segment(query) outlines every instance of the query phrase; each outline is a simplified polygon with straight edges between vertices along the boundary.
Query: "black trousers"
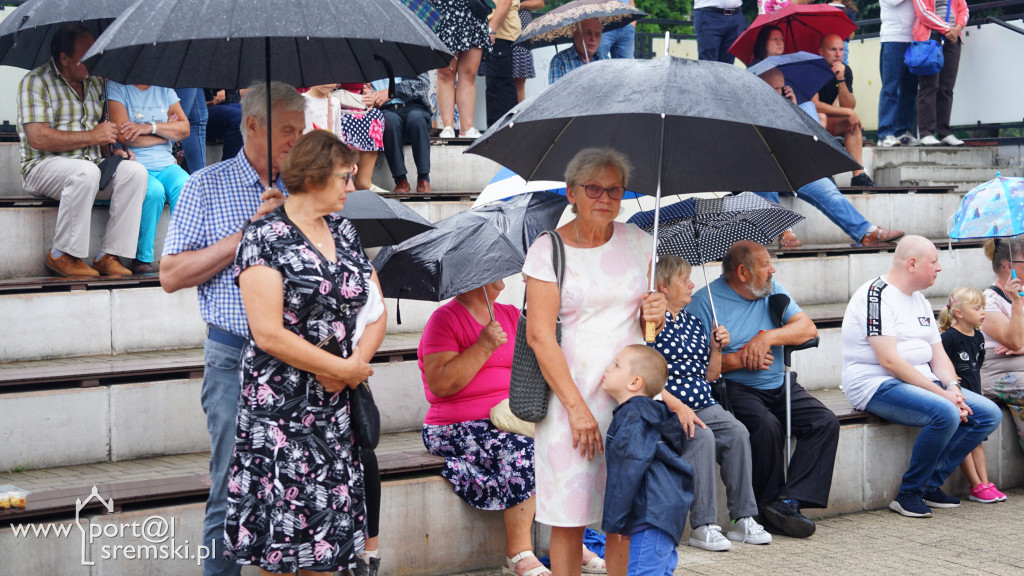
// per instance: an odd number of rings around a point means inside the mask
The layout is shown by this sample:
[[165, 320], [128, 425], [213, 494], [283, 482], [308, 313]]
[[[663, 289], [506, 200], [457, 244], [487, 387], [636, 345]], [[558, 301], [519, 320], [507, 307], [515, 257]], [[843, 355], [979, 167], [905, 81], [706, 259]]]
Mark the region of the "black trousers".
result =
[[485, 94], [486, 106], [486, 114], [488, 126], [494, 125], [501, 117], [518, 103], [518, 99], [513, 76], [513, 65], [512, 42], [508, 40], [496, 39], [489, 54], [483, 56], [488, 59]]
[[[937, 74], [929, 76], [920, 76], [917, 100], [917, 118], [920, 138], [933, 133], [939, 140], [951, 134], [950, 122], [953, 99], [953, 93], [957, 78], [962, 44], [959, 40], [955, 42], [944, 41], [943, 46], [943, 54], [944, 62], [942, 70]], [[931, 37], [936, 39], [937, 32]]]
[[407, 172], [402, 145], [406, 142], [410, 144], [418, 175], [422, 177], [430, 173], [430, 111], [417, 104], [409, 104], [401, 107], [381, 108], [385, 119], [383, 140], [385, 156], [393, 177], [397, 180], [406, 176]]
[[759, 511], [777, 499], [787, 498], [799, 501], [801, 506], [823, 508], [827, 506], [839, 436], [839, 423], [835, 414], [797, 384], [792, 384], [792, 434], [798, 441], [790, 463], [788, 481], [784, 481], [785, 449], [785, 389], [781, 386], [774, 390], [760, 390], [727, 380], [727, 388], [734, 415], [749, 431], [752, 458], [752, 483]]

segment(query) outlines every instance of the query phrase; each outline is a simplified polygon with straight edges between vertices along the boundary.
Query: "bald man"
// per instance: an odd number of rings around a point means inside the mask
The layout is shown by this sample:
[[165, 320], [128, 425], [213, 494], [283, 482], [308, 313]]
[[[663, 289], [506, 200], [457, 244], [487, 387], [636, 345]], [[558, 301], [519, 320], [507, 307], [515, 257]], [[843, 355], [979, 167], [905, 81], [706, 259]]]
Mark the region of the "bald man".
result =
[[549, 63], [549, 86], [571, 71], [593, 61], [603, 59], [598, 51], [601, 41], [603, 28], [599, 20], [593, 19], [585, 19], [576, 24], [573, 35], [573, 45], [568, 48], [557, 53]]
[[941, 486], [953, 471], [1001, 422], [1001, 411], [992, 401], [959, 386], [957, 374], [942, 345], [932, 307], [922, 292], [933, 285], [941, 267], [936, 247], [924, 237], [911, 235], [898, 242], [889, 274], [868, 281], [855, 292], [847, 308], [842, 325], [843, 357], [843, 390], [854, 408], [867, 411], [895, 423], [922, 428], [914, 445], [909, 466], [902, 479], [897, 496], [889, 505], [892, 510], [909, 517], [931, 517], [931, 508], [959, 507], [960, 500], [941, 491]]
[[[900, 230], [888, 230], [867, 221], [864, 217], [837, 188], [834, 182], [826, 177], [805, 185], [797, 190], [797, 198], [809, 203], [818, 209], [857, 243], [866, 246], [875, 246], [892, 241], [903, 236], [904, 232]], [[792, 89], [785, 84], [784, 74], [776, 67], [762, 73], [758, 76], [771, 86], [775, 91], [796, 105], [797, 101]], [[799, 248], [802, 243], [791, 229], [779, 237], [780, 248]], [[773, 202], [779, 203], [779, 194], [775, 192], [756, 192], [761, 196]], [[810, 100], [799, 106], [813, 118], [815, 118], [814, 105]]]
[[[830, 66], [835, 79], [828, 82], [818, 92], [817, 112], [827, 115], [826, 129], [833, 135], [843, 136], [845, 148], [858, 163], [863, 165], [862, 149], [863, 145], [862, 126], [861, 120], [855, 111], [856, 99], [853, 94], [853, 74], [851, 68], [842, 62], [843, 50], [843, 40], [840, 36], [833, 34], [824, 37], [821, 42], [819, 52]], [[850, 186], [875, 186], [875, 184], [863, 170], [854, 170]]]
[[[827, 506], [838, 440], [839, 425], [835, 414], [794, 382], [791, 386], [791, 413], [793, 434], [798, 440], [786, 473], [784, 455], [786, 410], [784, 379], [783, 346], [801, 344], [817, 336], [817, 330], [811, 318], [791, 299], [782, 316], [782, 326], [775, 325], [768, 303], [773, 295], [788, 293], [784, 287], [773, 280], [774, 267], [764, 245], [741, 240], [731, 246], [722, 263], [723, 275], [694, 294], [686, 311], [699, 318], [706, 327], [727, 326], [731, 340], [722, 350], [721, 369], [734, 415], [748, 429], [752, 459], [752, 483], [758, 509], [767, 530], [800, 538], [808, 537], [815, 532], [815, 523], [801, 513], [801, 507], [823, 508]], [[713, 315], [711, 305], [712, 298], [715, 306]]]

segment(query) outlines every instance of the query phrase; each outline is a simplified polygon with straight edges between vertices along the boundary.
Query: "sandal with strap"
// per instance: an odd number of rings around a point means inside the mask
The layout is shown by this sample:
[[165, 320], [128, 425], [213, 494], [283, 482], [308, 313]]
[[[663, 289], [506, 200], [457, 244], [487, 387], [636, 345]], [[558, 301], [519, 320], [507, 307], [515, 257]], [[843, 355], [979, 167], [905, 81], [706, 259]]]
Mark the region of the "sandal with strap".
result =
[[779, 248], [783, 250], [801, 248], [802, 243], [792, 230], [787, 230], [778, 237], [778, 242]]
[[581, 565], [581, 572], [584, 574], [607, 574], [607, 570], [605, 560], [599, 556], [595, 555], [591, 560]]
[[506, 557], [505, 565], [502, 566], [502, 575], [515, 576], [539, 576], [543, 574], [551, 575], [550, 570], [542, 564], [536, 567], [530, 569], [520, 575], [516, 574], [515, 570], [515, 566], [521, 561], [528, 558], [536, 558], [535, 554], [530, 550], [526, 550], [510, 558]]

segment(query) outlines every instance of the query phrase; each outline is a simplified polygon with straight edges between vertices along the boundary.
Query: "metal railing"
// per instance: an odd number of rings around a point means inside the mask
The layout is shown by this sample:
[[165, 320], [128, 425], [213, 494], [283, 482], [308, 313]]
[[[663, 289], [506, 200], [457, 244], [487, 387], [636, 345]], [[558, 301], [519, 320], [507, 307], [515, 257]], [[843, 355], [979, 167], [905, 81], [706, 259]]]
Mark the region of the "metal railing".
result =
[[991, 22], [1022, 35], [1024, 35], [1024, 29], [1008, 23], [1000, 19], [990, 16], [985, 19], [986, 22]]

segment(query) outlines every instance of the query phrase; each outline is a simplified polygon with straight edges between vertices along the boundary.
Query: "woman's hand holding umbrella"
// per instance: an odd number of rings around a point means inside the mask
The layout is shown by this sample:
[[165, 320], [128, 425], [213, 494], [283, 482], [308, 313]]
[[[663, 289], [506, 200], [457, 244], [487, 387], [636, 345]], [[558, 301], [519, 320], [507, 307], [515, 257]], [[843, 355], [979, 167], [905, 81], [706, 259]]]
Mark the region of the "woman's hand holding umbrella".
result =
[[[642, 297], [641, 313], [642, 317], [641, 319], [645, 326], [645, 331], [649, 327], [653, 327], [653, 334], [659, 332], [664, 325], [667, 308], [667, 302], [664, 294], [657, 291], [645, 293]], [[654, 339], [647, 339], [648, 343]]]

